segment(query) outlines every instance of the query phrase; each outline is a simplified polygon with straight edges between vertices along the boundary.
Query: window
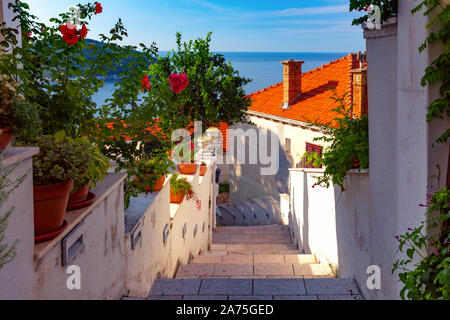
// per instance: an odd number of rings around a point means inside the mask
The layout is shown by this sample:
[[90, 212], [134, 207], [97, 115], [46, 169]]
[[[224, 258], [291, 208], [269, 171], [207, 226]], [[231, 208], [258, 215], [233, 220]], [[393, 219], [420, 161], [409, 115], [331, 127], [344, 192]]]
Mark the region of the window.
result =
[[291, 151], [291, 139], [287, 138], [285, 140], [285, 144], [284, 148], [286, 153], [290, 153]]
[[[318, 154], [319, 157], [323, 156], [322, 155], [322, 148], [321, 146], [309, 143], [306, 143], [306, 152], [309, 153], [309, 154], [314, 152]], [[315, 168], [312, 162], [307, 164], [306, 165], [306, 161], [303, 163], [305, 164], [304, 167], [307, 168]]]

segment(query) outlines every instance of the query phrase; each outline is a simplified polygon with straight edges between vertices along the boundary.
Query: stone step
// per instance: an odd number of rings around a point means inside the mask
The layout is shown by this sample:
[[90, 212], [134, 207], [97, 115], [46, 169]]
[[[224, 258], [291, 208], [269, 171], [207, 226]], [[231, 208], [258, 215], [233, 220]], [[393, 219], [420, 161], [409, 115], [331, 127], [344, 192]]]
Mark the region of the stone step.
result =
[[193, 258], [190, 262], [190, 264], [258, 264], [317, 264], [317, 261], [313, 255], [289, 254], [256, 254], [248, 255], [238, 254], [234, 254], [218, 255], [199, 255]]
[[295, 249], [286, 249], [288, 250], [282, 249], [267, 249], [263, 250], [222, 250], [208, 251], [201, 254], [202, 255], [226, 255], [230, 254], [251, 255], [262, 255], [266, 254], [285, 255], [294, 255], [299, 254], [299, 251]]
[[[223, 264], [225, 263], [212, 264], [202, 263], [196, 264], [180, 265], [175, 278], [246, 278], [288, 277], [297, 278], [295, 277], [316, 278], [333, 278], [334, 275], [329, 265], [323, 264], [293, 264], [283, 263], [283, 264], [269, 263], [253, 264], [245, 263], [251, 260], [243, 259], [244, 263], [233, 263]], [[245, 258], [245, 256], [240, 257]]]
[[224, 234], [214, 233], [212, 238], [213, 244], [292, 244], [292, 240], [289, 234], [267, 234], [263, 235], [231, 234]]
[[238, 225], [237, 219], [234, 215], [232, 211], [228, 208], [221, 205], [222, 206], [217, 206], [216, 210], [218, 213], [216, 214], [217, 220], [216, 222], [220, 225], [224, 225], [231, 226]]
[[273, 279], [156, 279], [148, 297], [149, 300], [262, 300], [353, 300], [361, 300], [362, 298], [354, 281], [350, 279], [338, 279], [334, 278], [328, 279], [277, 278]]
[[242, 244], [244, 243], [228, 244], [219, 244], [213, 243], [210, 248], [211, 251], [254, 251], [252, 250], [264, 252], [278, 250], [298, 250], [295, 244], [260, 244], [250, 243]]

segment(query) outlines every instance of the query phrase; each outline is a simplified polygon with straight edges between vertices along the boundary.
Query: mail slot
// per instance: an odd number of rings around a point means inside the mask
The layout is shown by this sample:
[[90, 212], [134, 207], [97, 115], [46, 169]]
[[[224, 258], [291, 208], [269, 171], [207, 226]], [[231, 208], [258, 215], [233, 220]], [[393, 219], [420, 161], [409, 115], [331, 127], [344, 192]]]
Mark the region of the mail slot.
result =
[[84, 233], [82, 229], [83, 222], [79, 223], [62, 241], [62, 266], [65, 266], [71, 263], [82, 249], [84, 248]]

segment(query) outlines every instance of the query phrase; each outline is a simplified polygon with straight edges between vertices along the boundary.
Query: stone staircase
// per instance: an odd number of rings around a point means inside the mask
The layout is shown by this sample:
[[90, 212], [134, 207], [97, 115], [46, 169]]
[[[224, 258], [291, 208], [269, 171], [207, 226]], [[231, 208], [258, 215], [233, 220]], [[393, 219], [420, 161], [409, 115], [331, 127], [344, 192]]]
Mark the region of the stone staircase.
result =
[[289, 300], [303, 300], [332, 299], [357, 300], [361, 299], [358, 289], [353, 280], [336, 278], [330, 266], [320, 262], [312, 255], [300, 253], [292, 242], [288, 226], [270, 225], [271, 226], [233, 227], [217, 227], [213, 236], [213, 243], [209, 251], [194, 257], [189, 264], [179, 266], [175, 279], [160, 279], [156, 280], [147, 299], [154, 300]]
[[217, 217], [216, 221], [218, 225], [225, 226], [252, 226], [275, 225], [282, 223], [280, 213], [280, 200], [272, 196], [264, 197], [250, 200], [238, 203], [231, 203], [217, 206]]

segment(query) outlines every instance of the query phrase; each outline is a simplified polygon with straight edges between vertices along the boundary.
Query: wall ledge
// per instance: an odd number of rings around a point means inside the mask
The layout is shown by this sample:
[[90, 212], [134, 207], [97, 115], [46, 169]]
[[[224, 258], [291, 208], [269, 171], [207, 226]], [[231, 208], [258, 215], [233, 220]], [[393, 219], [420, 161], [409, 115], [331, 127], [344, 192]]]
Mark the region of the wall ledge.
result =
[[289, 171], [296, 172], [313, 173], [324, 173], [325, 169], [321, 168], [290, 168]]
[[62, 239], [68, 234], [81, 222], [100, 204], [121, 184], [126, 177], [126, 174], [119, 173], [115, 174], [108, 174], [101, 183], [100, 183], [92, 190], [96, 195], [96, 200], [89, 207], [73, 211], [67, 211], [65, 219], [68, 223], [68, 226], [59, 236], [52, 240], [35, 245], [35, 260], [42, 259], [51, 249], [60, 244]]
[[390, 18], [385, 22], [381, 25], [381, 29], [369, 29], [366, 23], [362, 25], [364, 39], [372, 39], [389, 37], [396, 36], [397, 34], [397, 19], [397, 17]]
[[369, 174], [369, 169], [360, 169], [362, 170], [356, 169], [352, 169], [348, 171], [348, 174], [365, 174], [365, 175]]
[[39, 148], [37, 147], [12, 147], [5, 150], [5, 151], [0, 154], [3, 158], [3, 163], [6, 167], [7, 166], [13, 165], [17, 163], [22, 162], [30, 158], [39, 153]]

